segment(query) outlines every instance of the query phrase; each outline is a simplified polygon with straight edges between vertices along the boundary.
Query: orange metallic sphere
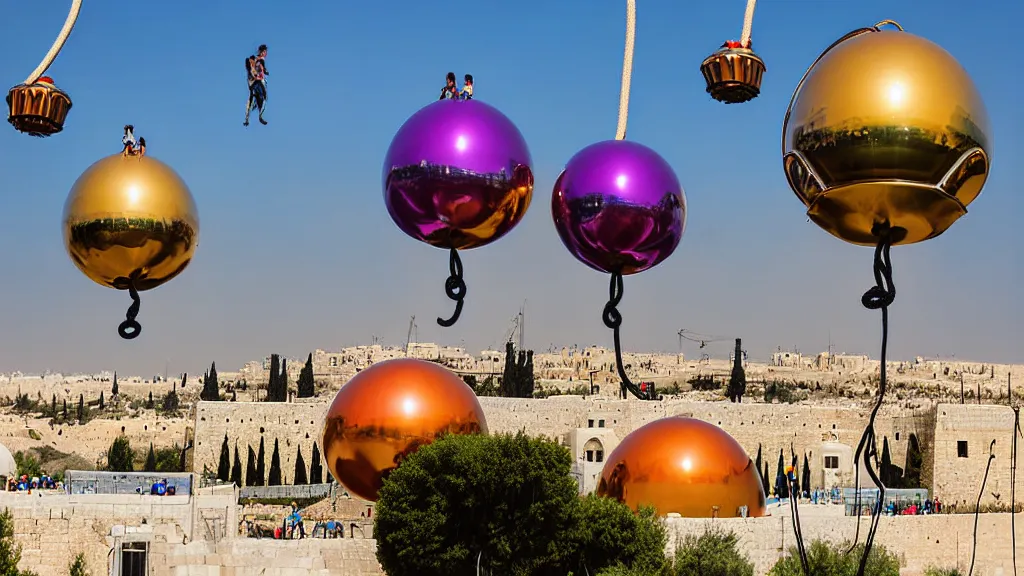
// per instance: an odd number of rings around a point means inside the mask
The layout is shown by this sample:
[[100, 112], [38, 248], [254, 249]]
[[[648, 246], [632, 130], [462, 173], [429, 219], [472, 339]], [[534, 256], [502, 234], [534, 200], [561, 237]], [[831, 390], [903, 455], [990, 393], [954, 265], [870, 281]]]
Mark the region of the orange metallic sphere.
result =
[[766, 515], [766, 502], [760, 478], [751, 459], [735, 439], [718, 427], [697, 419], [678, 417], [670, 417], [654, 421], [630, 433], [612, 452], [603, 469], [598, 489], [598, 495], [614, 498], [635, 509], [641, 506], [653, 506], [661, 516], [676, 512], [684, 517], [738, 517], [742, 506], [747, 506], [747, 516], [758, 517]]
[[484, 412], [474, 392], [456, 374], [437, 364], [417, 359], [395, 359], [376, 364], [360, 372], [341, 388], [328, 409], [321, 441], [326, 462], [335, 479], [354, 494], [366, 500], [375, 501], [384, 478], [399, 465], [403, 458], [422, 446], [447, 433], [462, 434], [487, 432]]

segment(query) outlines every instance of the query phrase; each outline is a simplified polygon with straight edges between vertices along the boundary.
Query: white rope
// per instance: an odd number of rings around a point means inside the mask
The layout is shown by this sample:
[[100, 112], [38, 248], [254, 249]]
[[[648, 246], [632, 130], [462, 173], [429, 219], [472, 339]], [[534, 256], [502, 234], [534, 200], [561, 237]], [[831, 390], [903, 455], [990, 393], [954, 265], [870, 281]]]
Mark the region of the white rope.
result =
[[69, 36], [77, 20], [81, 8], [82, 0], [72, 0], [72, 5], [69, 13], [64, 25], [49, 51], [35, 70], [29, 75], [23, 84], [30, 85], [36, 82], [47, 70], [56, 58]]
[[749, 48], [751, 39], [752, 27], [753, 20], [756, 3], [756, 0], [748, 0], [747, 2], [740, 42], [741, 47], [745, 48]]
[[636, 0], [627, 0], [627, 20], [625, 46], [621, 83], [616, 140], [624, 140], [626, 135], [632, 67], [635, 41], [636, 15]]

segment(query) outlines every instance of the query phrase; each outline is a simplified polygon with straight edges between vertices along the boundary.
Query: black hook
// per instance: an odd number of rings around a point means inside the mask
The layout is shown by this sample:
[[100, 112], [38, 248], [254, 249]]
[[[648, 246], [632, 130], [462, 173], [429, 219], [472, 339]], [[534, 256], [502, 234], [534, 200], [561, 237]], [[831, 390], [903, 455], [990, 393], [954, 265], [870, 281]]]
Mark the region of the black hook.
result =
[[614, 272], [611, 276], [609, 292], [609, 300], [603, 309], [603, 321], [606, 327], [613, 331], [614, 347], [617, 371], [621, 381], [622, 390], [629, 392], [639, 399], [646, 400], [654, 399], [653, 390], [642, 392], [629, 378], [625, 371], [622, 356], [620, 334], [620, 328], [623, 318], [617, 307], [623, 297], [624, 287], [623, 278], [621, 272]]
[[137, 290], [133, 282], [129, 285], [128, 289], [132, 302], [126, 313], [126, 320], [119, 324], [118, 329], [118, 333], [123, 339], [130, 340], [140, 336], [142, 329], [141, 324], [135, 320], [139, 313], [141, 305], [141, 301]]
[[467, 290], [467, 287], [463, 279], [463, 265], [457, 249], [453, 248], [450, 251], [450, 274], [445, 283], [445, 291], [448, 298], [456, 302], [455, 310], [452, 316], [447, 320], [440, 317], [437, 318], [437, 323], [443, 327], [452, 327], [458, 320], [462, 311]]

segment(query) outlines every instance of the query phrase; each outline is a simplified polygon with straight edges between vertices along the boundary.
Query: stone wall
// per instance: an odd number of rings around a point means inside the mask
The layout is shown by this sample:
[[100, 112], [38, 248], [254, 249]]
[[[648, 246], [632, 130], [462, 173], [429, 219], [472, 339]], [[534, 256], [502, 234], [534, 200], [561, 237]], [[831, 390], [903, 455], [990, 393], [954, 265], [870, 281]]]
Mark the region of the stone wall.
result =
[[[728, 432], [754, 457], [760, 445], [773, 477], [779, 452], [783, 449], [788, 463], [791, 444], [801, 461], [805, 452], [808, 456], [814, 486], [823, 483], [821, 449], [823, 442], [836, 442], [856, 447], [867, 421], [869, 410], [860, 408], [823, 407], [800, 404], [734, 404], [727, 402], [692, 402], [669, 399], [661, 401], [623, 400], [605, 397], [554, 396], [544, 399], [525, 399], [480, 397], [491, 432], [513, 432], [519, 430], [560, 440], [569, 446], [569, 431], [596, 426], [601, 421], [620, 439], [640, 426], [662, 417], [682, 415], [698, 418], [717, 425]], [[200, 402], [196, 409], [196, 442], [193, 471], [202, 472], [204, 465], [213, 472], [217, 469], [222, 441], [226, 432], [232, 450], [237, 441], [244, 468], [247, 445], [258, 449], [260, 437], [266, 441], [266, 464], [268, 468], [275, 437], [279, 440], [282, 472], [288, 483], [293, 478], [296, 443], [301, 443], [307, 467], [313, 442], [318, 440], [327, 403], [325, 399], [288, 403]], [[877, 438], [888, 437], [893, 464], [903, 468], [910, 434], [915, 434], [926, 457], [922, 481], [931, 486], [931, 449], [935, 419], [933, 410], [915, 411], [898, 406], [885, 406], [875, 425]], [[605, 457], [615, 446], [604, 446]]]
[[[995, 440], [992, 451], [994, 455], [981, 501], [983, 505], [999, 505], [1009, 507], [1011, 494], [1012, 448], [1014, 429], [1014, 410], [1007, 406], [942, 404], [937, 409], [934, 446], [935, 466], [935, 490], [946, 503], [972, 508], [976, 503], [988, 463], [990, 444]], [[1019, 506], [1023, 495], [1024, 483], [1018, 476], [1016, 491]], [[1024, 441], [1018, 434], [1017, 443]]]
[[251, 539], [237, 538], [216, 542], [201, 542], [185, 545], [177, 544], [163, 547], [164, 554], [160, 559], [167, 568], [152, 571], [152, 576], [264, 576], [271, 574], [278, 576], [376, 576], [384, 574], [376, 558], [376, 544], [374, 540], [357, 538], [286, 540]]
[[[926, 568], [933, 566], [944, 568], [958, 567], [966, 574], [971, 561], [974, 517], [969, 514], [943, 515], [881, 517], [875, 543], [882, 544], [901, 558], [901, 576], [921, 576]], [[669, 518], [670, 549], [687, 534], [698, 535], [712, 525], [735, 532], [739, 536], [740, 548], [755, 565], [755, 574], [764, 575], [795, 542], [792, 524], [787, 514], [762, 518], [734, 519], [695, 519]], [[973, 575], [978, 576], [1011, 576], [1013, 572], [1009, 514], [981, 514], [978, 524], [978, 550]], [[856, 517], [801, 517], [801, 525], [806, 545], [818, 538], [838, 542], [853, 540], [857, 525]], [[1017, 541], [1017, 555], [1024, 560], [1024, 539]], [[864, 517], [861, 526], [860, 538], [862, 542], [869, 524]]]

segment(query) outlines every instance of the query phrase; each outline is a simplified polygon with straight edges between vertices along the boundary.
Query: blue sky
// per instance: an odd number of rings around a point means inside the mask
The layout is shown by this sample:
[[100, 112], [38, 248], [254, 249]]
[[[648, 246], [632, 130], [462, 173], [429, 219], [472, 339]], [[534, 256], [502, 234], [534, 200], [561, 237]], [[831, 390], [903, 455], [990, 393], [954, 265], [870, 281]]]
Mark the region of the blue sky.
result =
[[[0, 188], [6, 216], [0, 240], [0, 370], [116, 370], [144, 374], [201, 370], [215, 359], [224, 370], [273, 352], [292, 356], [371, 341], [404, 344], [410, 316], [416, 314], [419, 339], [481, 349], [500, 344], [511, 318], [527, 300], [527, 346], [542, 351], [553, 345], [612, 345], [601, 319], [608, 279], [573, 259], [558, 240], [550, 218], [550, 189], [563, 164], [581, 147], [614, 136], [625, 22], [625, 4], [582, 0], [323, 2], [250, 1], [244, 11], [229, 1], [141, 2], [86, 0], [78, 25], [49, 74], [75, 101], [64, 133], [37, 140], [0, 126]], [[878, 355], [879, 314], [860, 307], [860, 294], [871, 285], [871, 249], [846, 245], [810, 224], [783, 177], [779, 146], [784, 110], [799, 77], [823, 48], [848, 31], [888, 18], [944, 46], [969, 70], [988, 106], [995, 149], [992, 176], [970, 213], [939, 239], [892, 251], [898, 295], [891, 312], [891, 354], [899, 359], [922, 355], [1020, 363], [1022, 257], [1019, 253], [1024, 116], [1020, 110], [1021, 79], [1005, 67], [1024, 11], [1020, 3], [901, 0], [761, 1], [753, 26], [755, 48], [768, 64], [761, 97], [741, 106], [724, 106], [708, 98], [698, 66], [706, 55], [740, 32], [745, 2], [640, 1], [628, 138], [656, 149], [676, 169], [689, 200], [688, 229], [676, 254], [655, 269], [626, 279], [623, 336], [626, 349], [677, 350], [678, 329], [744, 339], [752, 358], [765, 358], [779, 346], [817, 353], [832, 341], [838, 351]], [[520, 226], [499, 242], [463, 254], [469, 294], [462, 320], [451, 329], [439, 328], [433, 319], [452, 310], [443, 290], [448, 255], [404, 236], [389, 220], [381, 196], [379, 168], [391, 137], [407, 116], [435, 98], [445, 73], [474, 73], [477, 96], [503, 110], [520, 128], [531, 148], [537, 178], [533, 204]], [[82, 276], [66, 257], [59, 232], [62, 204], [73, 182], [92, 162], [119, 149], [120, 127], [133, 122], [155, 156], [174, 166], [190, 186], [201, 213], [201, 244], [192, 265], [171, 283], [143, 294], [141, 338], [123, 342], [114, 332], [129, 302], [127, 294], [98, 286]], [[0, 76], [9, 86], [21, 82], [45, 53], [65, 18], [68, 2], [47, 1], [6, 5], [0, 28]], [[241, 61], [261, 43], [270, 45], [269, 126], [241, 127], [246, 90]], [[715, 344], [709, 352], [725, 357], [729, 344]]]

